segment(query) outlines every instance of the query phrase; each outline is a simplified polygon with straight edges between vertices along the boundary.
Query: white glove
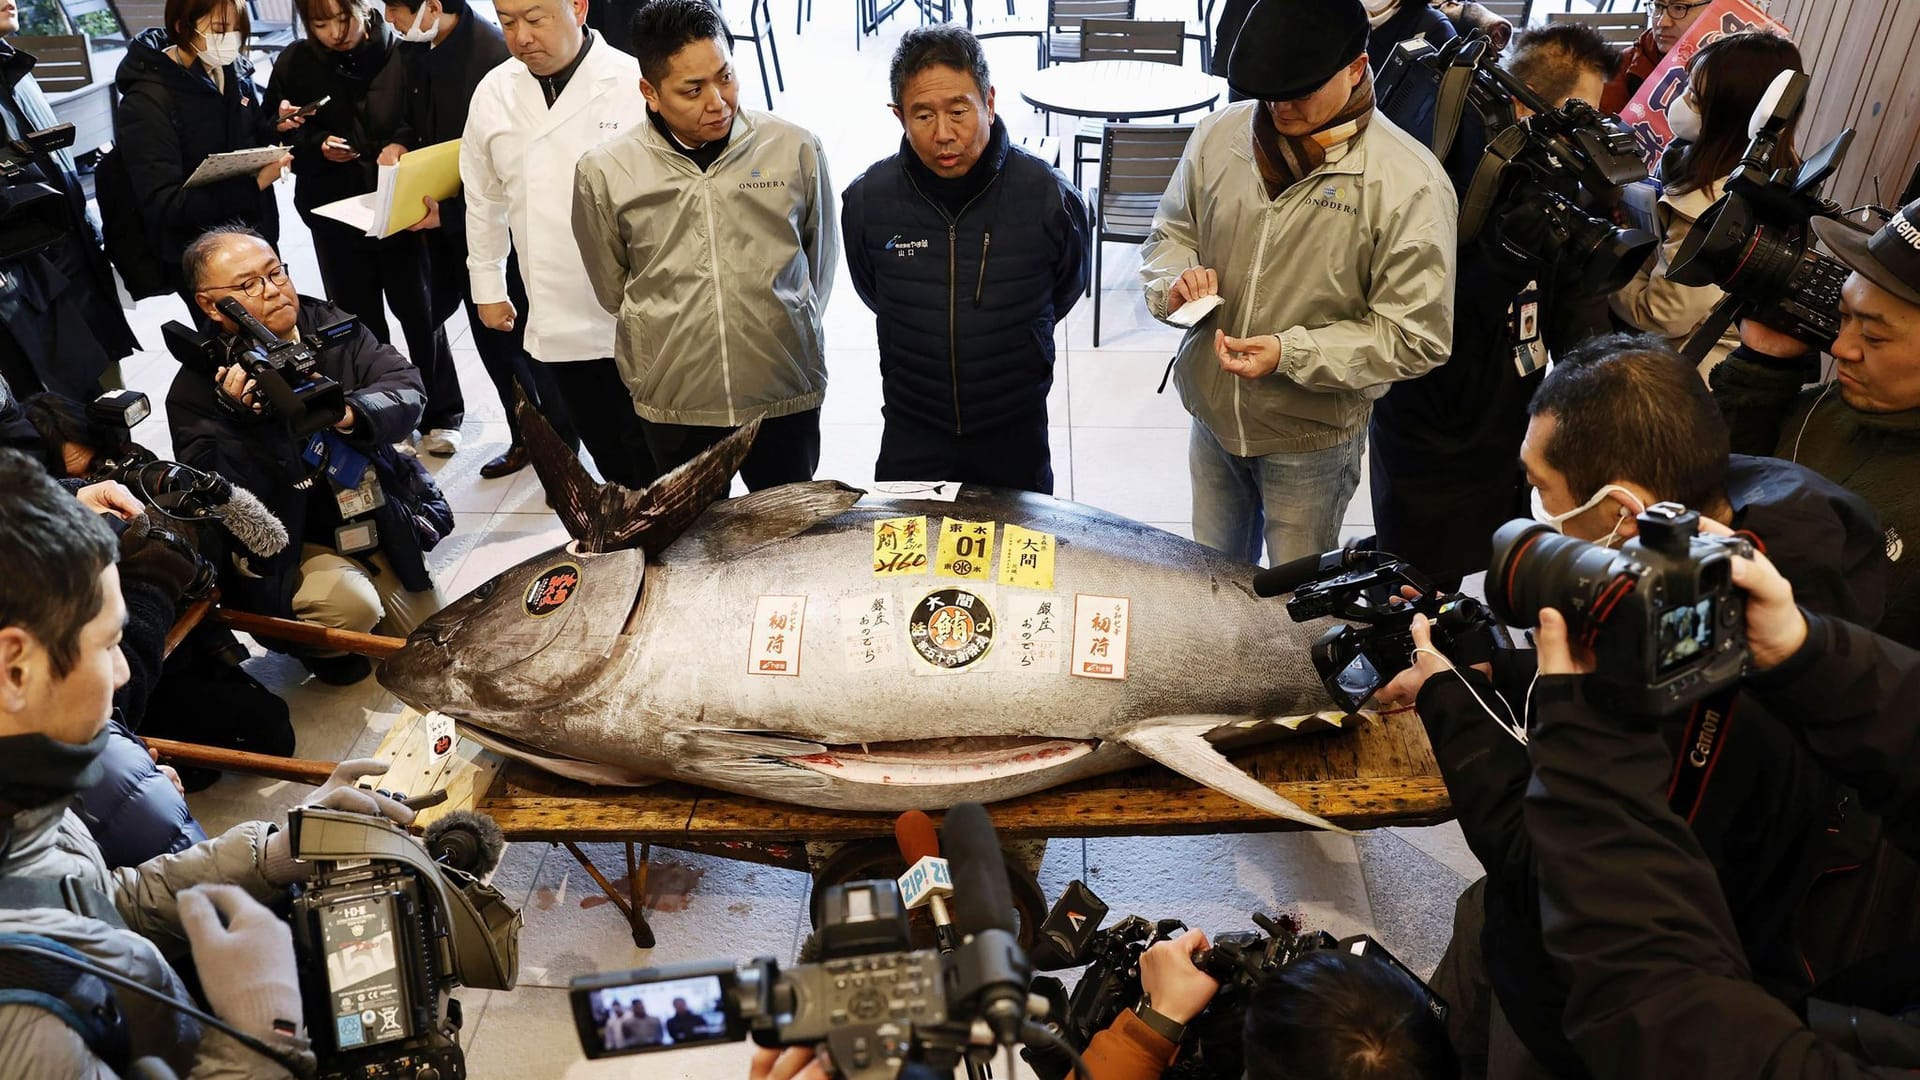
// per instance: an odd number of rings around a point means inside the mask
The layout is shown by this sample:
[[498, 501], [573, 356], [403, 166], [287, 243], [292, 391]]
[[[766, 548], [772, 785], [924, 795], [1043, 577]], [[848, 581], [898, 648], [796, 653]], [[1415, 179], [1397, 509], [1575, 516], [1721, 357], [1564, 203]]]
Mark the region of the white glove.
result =
[[365, 777], [385, 775], [389, 767], [388, 762], [372, 758], [362, 758], [340, 762], [326, 782], [301, 804], [306, 807], [321, 807], [373, 816], [384, 816], [403, 827], [411, 825], [416, 813], [392, 796], [355, 784]]
[[289, 926], [238, 886], [211, 883], [186, 890], [178, 896], [178, 911], [202, 984], [202, 990], [214, 1014], [246, 1033], [262, 1039], [302, 1037], [302, 1002]]

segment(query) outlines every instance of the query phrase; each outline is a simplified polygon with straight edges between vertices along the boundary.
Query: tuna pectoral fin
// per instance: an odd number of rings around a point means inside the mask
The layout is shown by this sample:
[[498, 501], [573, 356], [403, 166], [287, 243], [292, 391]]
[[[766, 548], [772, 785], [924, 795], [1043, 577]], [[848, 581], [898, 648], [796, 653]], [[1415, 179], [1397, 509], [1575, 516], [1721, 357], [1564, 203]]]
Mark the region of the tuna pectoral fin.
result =
[[638, 546], [651, 558], [656, 557], [714, 502], [724, 498], [759, 429], [760, 421], [754, 419], [702, 453], [637, 492], [613, 482], [596, 483], [573, 451], [559, 438], [517, 387], [517, 412], [532, 461], [562, 523], [586, 553], [600, 553]]
[[1343, 834], [1348, 831], [1300, 808], [1236, 767], [1205, 738], [1207, 731], [1244, 719], [1239, 717], [1165, 717], [1152, 720], [1120, 736], [1118, 741], [1171, 770], [1265, 812], [1303, 824]]

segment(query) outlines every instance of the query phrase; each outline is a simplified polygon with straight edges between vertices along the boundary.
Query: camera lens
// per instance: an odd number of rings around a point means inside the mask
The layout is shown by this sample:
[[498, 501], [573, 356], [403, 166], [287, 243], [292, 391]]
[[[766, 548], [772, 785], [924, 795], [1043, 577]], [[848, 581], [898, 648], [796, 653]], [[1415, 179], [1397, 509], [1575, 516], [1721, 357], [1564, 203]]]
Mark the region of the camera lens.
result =
[[1500, 527], [1494, 535], [1492, 559], [1486, 585], [1487, 604], [1503, 624], [1525, 628], [1534, 626], [1539, 609], [1552, 607], [1567, 617], [1570, 629], [1577, 633], [1597, 597], [1615, 579], [1618, 554], [1606, 547], [1561, 535], [1547, 525], [1527, 520], [1513, 520]]

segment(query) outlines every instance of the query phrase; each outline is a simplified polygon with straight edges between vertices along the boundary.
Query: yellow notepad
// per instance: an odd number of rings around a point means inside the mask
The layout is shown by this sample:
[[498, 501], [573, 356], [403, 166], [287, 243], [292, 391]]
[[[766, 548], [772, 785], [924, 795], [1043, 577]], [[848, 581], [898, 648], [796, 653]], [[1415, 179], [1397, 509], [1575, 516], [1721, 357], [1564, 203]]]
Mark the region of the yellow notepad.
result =
[[423, 220], [426, 216], [425, 197], [440, 201], [454, 196], [460, 191], [459, 156], [461, 140], [456, 139], [405, 153], [396, 165], [380, 167], [377, 187], [374, 192], [348, 198], [317, 208], [314, 212], [363, 230], [370, 237], [389, 237]]

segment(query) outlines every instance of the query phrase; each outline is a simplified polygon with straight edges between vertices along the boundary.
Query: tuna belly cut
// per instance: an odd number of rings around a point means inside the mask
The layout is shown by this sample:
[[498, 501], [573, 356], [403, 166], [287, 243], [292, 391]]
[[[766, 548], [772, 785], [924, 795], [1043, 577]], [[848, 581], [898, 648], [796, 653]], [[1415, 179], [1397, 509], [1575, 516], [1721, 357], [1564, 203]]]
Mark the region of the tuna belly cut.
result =
[[910, 787], [933, 787], [1001, 781], [1062, 767], [1094, 753], [1097, 742], [1030, 736], [1001, 737], [957, 737], [831, 746], [817, 753], [785, 757], [787, 763], [850, 783]]

